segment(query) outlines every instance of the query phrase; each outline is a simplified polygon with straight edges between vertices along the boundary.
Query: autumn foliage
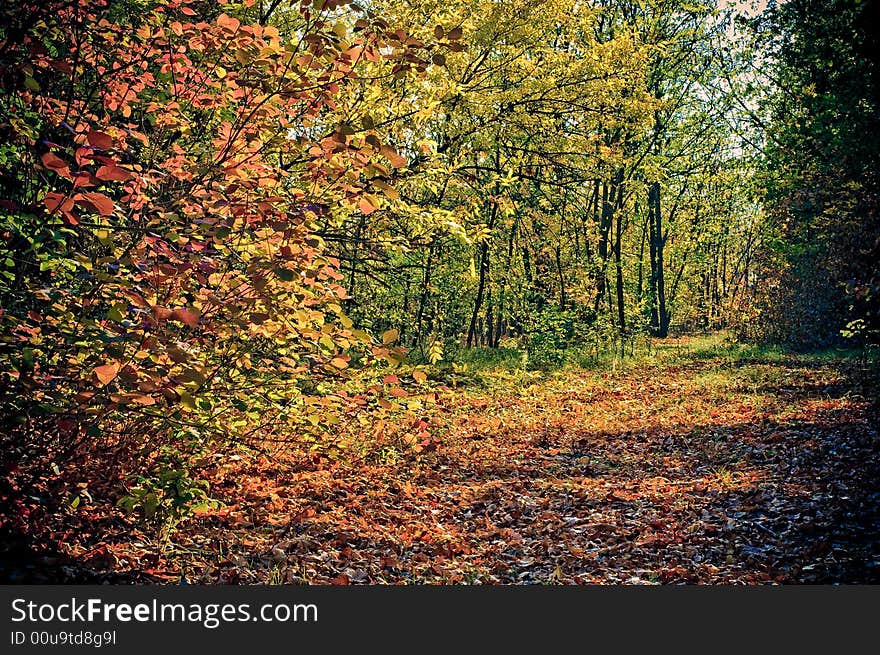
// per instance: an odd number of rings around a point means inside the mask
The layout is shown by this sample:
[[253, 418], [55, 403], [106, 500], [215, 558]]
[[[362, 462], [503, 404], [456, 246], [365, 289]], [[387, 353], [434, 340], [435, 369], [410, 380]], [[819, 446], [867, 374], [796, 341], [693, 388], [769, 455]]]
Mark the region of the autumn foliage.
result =
[[[422, 44], [365, 11], [345, 8], [343, 1], [291, 7], [298, 35], [282, 39], [277, 28], [246, 21], [247, 1], [239, 18], [222, 11], [222, 3], [179, 0], [134, 3], [54, 0], [48, 3], [14, 2], [2, 9], [2, 141], [3, 232], [0, 244], [0, 318], [3, 336], [0, 369], [5, 464], [38, 477], [88, 462], [111, 480], [136, 471], [146, 476], [159, 459], [167, 471], [183, 466], [211, 440], [226, 444], [272, 439], [314, 444], [344, 413], [376, 407], [386, 385], [374, 385], [369, 395], [346, 392], [345, 376], [354, 359], [362, 369], [377, 361], [402, 359], [393, 334], [376, 343], [345, 316], [338, 264], [312, 232], [317, 217], [352, 210], [376, 199], [371, 184], [407, 162], [374, 129], [353, 134], [337, 114], [336, 97], [358, 77], [359, 62], [366, 61], [399, 75], [426, 69]], [[359, 11], [354, 32], [344, 38], [334, 31], [333, 14]], [[149, 513], [162, 498], [161, 492], [145, 501]]]
[[[866, 433], [852, 428], [845, 439], [831, 426], [840, 414], [865, 424], [873, 409], [855, 400], [815, 411], [806, 385], [790, 425], [787, 407], [760, 408], [787, 388], [781, 378], [812, 379], [799, 360], [750, 363], [732, 401], [712, 376], [733, 361], [723, 349], [694, 355], [700, 366], [663, 358], [689, 344], [678, 333], [736, 328], [741, 338], [809, 346], [876, 343], [878, 335], [876, 77], [868, 35], [855, 28], [861, 3], [839, 0], [849, 23], [795, 0], [749, 23], [710, 1], [450, 0], [443, 2], [316, 0], [6, 0], [0, 9], [0, 569], [8, 550], [61, 552], [94, 571], [128, 566], [155, 581], [180, 578], [186, 565], [203, 581], [405, 582], [414, 580], [598, 582], [581, 561], [637, 552], [634, 576], [661, 545], [682, 555], [657, 566], [657, 581], [770, 582], [810, 578], [763, 559], [745, 574], [725, 548], [756, 547], [725, 533], [730, 492], [744, 516], [764, 506], [790, 549], [804, 545], [787, 508], [811, 506], [816, 491], [805, 468], [793, 491], [780, 426], [806, 425], [812, 440], [789, 451], [798, 458], [844, 446], [860, 468], [825, 467], [855, 490], [876, 468]], [[251, 571], [213, 556], [215, 547], [244, 562], [251, 548], [261, 552]], [[856, 33], [848, 58], [815, 53]], [[693, 559], [694, 534], [711, 546], [712, 569]], [[185, 564], [167, 551], [174, 534], [197, 556]], [[814, 383], [832, 394], [840, 383], [830, 365]], [[857, 396], [865, 384], [861, 369], [844, 382]], [[596, 387], [584, 370], [613, 368]], [[703, 403], [685, 410], [674, 404], [696, 393]]]

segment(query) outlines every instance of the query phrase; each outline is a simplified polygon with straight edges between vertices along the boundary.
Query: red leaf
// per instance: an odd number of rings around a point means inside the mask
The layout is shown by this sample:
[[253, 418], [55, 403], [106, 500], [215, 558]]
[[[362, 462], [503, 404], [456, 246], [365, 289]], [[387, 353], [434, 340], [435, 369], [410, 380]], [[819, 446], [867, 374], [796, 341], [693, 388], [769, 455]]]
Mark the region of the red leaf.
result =
[[83, 167], [90, 163], [95, 157], [94, 151], [90, 148], [86, 147], [82, 147], [77, 149], [75, 153], [75, 159], [78, 166]]
[[74, 178], [74, 188], [90, 187], [95, 186], [97, 182], [94, 177], [90, 173], [86, 172], [78, 172]]
[[95, 176], [101, 180], [108, 181], [126, 181], [132, 178], [132, 174], [126, 170], [113, 165], [100, 166]]
[[73, 207], [73, 201], [63, 194], [55, 192], [49, 192], [44, 199], [44, 203], [51, 214], [59, 210], [70, 209]]
[[105, 150], [109, 149], [113, 147], [113, 139], [106, 133], [99, 131], [92, 131], [87, 136], [88, 143], [93, 146]]
[[72, 213], [74, 203], [73, 199], [67, 197], [61, 193], [53, 192], [49, 192], [44, 199], [44, 203], [50, 213], [60, 212], [66, 221], [71, 225], [77, 225], [78, 221]]
[[41, 158], [43, 165], [57, 174], [69, 178], [70, 176], [70, 171], [67, 163], [52, 153], [47, 151]]
[[103, 194], [95, 192], [79, 194], [74, 197], [77, 203], [91, 210], [96, 211], [103, 216], [110, 216], [114, 208], [114, 203], [110, 198]]

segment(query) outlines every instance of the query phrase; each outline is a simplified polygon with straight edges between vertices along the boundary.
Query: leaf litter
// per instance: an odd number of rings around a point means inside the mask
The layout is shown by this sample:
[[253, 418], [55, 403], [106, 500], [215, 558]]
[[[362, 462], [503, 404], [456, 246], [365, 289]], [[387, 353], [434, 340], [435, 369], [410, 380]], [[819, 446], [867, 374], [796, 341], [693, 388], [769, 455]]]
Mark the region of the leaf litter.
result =
[[401, 450], [391, 461], [375, 455], [345, 460], [274, 453], [250, 457], [218, 455], [206, 469], [213, 495], [224, 505], [193, 516], [164, 537], [143, 529], [113, 506], [96, 500], [66, 515], [34, 522], [34, 543], [47, 544], [19, 578], [30, 581], [63, 581], [339, 584], [688, 584], [880, 583], [880, 460], [873, 378], [849, 362], [811, 362], [799, 358], [731, 364], [719, 358], [673, 364], [641, 365], [604, 373], [571, 370], [498, 391], [438, 388], [435, 420], [441, 446], [418, 454]]

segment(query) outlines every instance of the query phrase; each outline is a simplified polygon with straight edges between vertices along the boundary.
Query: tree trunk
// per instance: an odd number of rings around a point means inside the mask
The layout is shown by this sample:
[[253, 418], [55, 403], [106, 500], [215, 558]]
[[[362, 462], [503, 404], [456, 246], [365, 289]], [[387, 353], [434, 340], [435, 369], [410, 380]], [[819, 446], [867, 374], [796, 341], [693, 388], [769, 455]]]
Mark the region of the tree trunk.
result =
[[668, 336], [670, 317], [666, 302], [664, 271], [664, 249], [665, 241], [663, 233], [660, 187], [659, 183], [655, 182], [649, 188], [649, 202], [651, 277], [651, 298], [652, 302], [651, 315], [651, 332], [654, 336], [662, 338]]
[[560, 310], [565, 310], [567, 302], [565, 282], [561, 256], [561, 246], [557, 244], [555, 251], [555, 260], [560, 288], [559, 304]]
[[[622, 337], [626, 331], [624, 288], [622, 260], [621, 250], [623, 228], [622, 223], [622, 211], [617, 211], [616, 223], [615, 244], [614, 249], [616, 273], [616, 293], [618, 317], [618, 328]], [[622, 197], [623, 187], [618, 187], [617, 193]]]
[[[474, 345], [479, 334], [482, 334], [482, 328], [478, 326], [479, 315], [482, 307], [488, 281], [489, 268], [490, 264], [489, 259], [490, 255], [488, 238], [481, 243], [480, 248], [479, 277], [477, 295], [475, 299], [473, 311], [468, 331], [467, 339], [466, 343], [469, 348]], [[487, 227], [490, 233], [494, 226], [498, 210], [498, 204], [493, 202]]]
[[349, 296], [344, 302], [344, 307], [346, 312], [350, 312], [354, 307], [354, 299], [356, 295], [356, 271], [358, 263], [359, 249], [363, 236], [366, 225], [366, 216], [361, 216], [356, 228], [351, 258], [347, 288]]
[[[640, 239], [638, 265], [637, 266], [637, 283], [636, 302], [640, 308], [644, 293], [644, 254], [648, 231], [648, 222], [649, 218], [647, 215], [642, 225], [642, 230]], [[639, 206], [636, 202], [635, 209], [635, 215], [637, 216], [639, 212]]]
[[477, 293], [468, 332], [466, 345], [469, 348], [474, 346], [478, 333], [478, 320], [485, 293], [489, 266], [489, 245], [487, 241], [482, 241], [480, 248], [479, 279]]
[[594, 313], [598, 315], [601, 302], [606, 293], [607, 279], [606, 271], [607, 267], [609, 234], [611, 225], [612, 206], [609, 197], [609, 186], [608, 182], [602, 182], [602, 194], [601, 213], [599, 219], [599, 240], [597, 252], [598, 256], [597, 267], [595, 275], [596, 295], [594, 306]]
[[417, 330], [417, 339], [421, 341], [423, 337], [423, 320], [429, 292], [435, 244], [431, 243], [428, 249], [427, 261], [425, 267], [416, 320]]
[[497, 349], [505, 328], [504, 323], [504, 316], [506, 301], [506, 295], [507, 283], [510, 276], [510, 271], [513, 260], [516, 234], [519, 222], [515, 220], [510, 232], [508, 240], [508, 249], [504, 272], [500, 282], [499, 299], [494, 343], [489, 344], [493, 347]]

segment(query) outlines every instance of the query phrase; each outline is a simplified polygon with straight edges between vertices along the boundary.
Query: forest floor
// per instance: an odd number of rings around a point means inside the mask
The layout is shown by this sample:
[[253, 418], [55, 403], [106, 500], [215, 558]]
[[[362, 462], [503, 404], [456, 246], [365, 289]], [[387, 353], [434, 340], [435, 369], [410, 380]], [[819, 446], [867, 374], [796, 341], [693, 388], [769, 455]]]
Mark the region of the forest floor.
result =
[[184, 522], [166, 539], [132, 531], [127, 520], [117, 515], [78, 530], [65, 555], [101, 579], [168, 582], [241, 583], [476, 583], [480, 584], [659, 583], [753, 584], [808, 582], [880, 582], [880, 439], [878, 433], [875, 367], [851, 357], [801, 356], [678, 339], [662, 342], [652, 355], [613, 370], [567, 369], [553, 373], [512, 375], [486, 386], [475, 383], [441, 391], [436, 410], [443, 423], [439, 448], [418, 455], [388, 452], [362, 463], [312, 463], [293, 466], [278, 457], [226, 458], [210, 471], [213, 495], [225, 502], [225, 508]]

